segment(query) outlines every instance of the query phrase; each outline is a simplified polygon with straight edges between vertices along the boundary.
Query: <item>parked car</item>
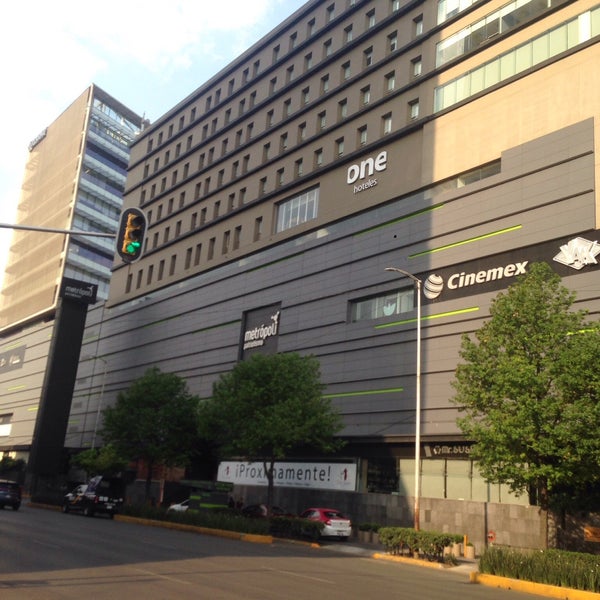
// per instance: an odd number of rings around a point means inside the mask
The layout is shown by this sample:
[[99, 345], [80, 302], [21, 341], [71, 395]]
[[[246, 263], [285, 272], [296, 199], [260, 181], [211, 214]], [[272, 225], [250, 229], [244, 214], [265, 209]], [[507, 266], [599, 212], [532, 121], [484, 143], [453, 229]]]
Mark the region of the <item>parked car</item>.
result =
[[118, 512], [123, 502], [124, 492], [124, 482], [119, 478], [112, 478], [101, 476], [96, 476], [90, 480], [87, 484], [78, 485], [73, 491], [65, 495], [62, 506], [62, 512], [67, 513], [73, 511], [82, 513], [86, 516], [93, 516], [97, 513], [102, 514], [106, 514], [111, 518]]
[[21, 503], [21, 486], [16, 482], [8, 480], [0, 480], [0, 508], [4, 509], [5, 506], [11, 506], [14, 511], [19, 510]]
[[[241, 510], [243, 516], [253, 518], [263, 518], [267, 517], [267, 506], [264, 504], [256, 504], [252, 505], [248, 505]], [[271, 516], [276, 517], [291, 517], [295, 516], [293, 514], [278, 506], [271, 506]]]
[[169, 506], [167, 510], [167, 512], [186, 512], [189, 508], [189, 499], [187, 499], [182, 502], [178, 503], [174, 503]]
[[351, 520], [337, 509], [325, 508], [309, 508], [300, 514], [300, 518], [323, 522], [324, 526], [320, 536], [327, 537], [335, 537], [346, 541], [351, 534]]

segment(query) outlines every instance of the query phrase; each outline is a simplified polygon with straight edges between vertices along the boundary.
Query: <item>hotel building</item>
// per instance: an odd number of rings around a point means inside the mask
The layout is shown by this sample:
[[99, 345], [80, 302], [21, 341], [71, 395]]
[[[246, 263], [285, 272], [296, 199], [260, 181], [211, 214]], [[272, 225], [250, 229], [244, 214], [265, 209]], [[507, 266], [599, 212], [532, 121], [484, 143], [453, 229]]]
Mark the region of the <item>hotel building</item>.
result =
[[130, 265], [115, 260], [108, 301], [90, 310], [82, 354], [93, 358], [80, 363], [66, 440], [67, 448], [88, 447], [97, 436], [99, 411], [152, 365], [184, 377], [193, 393], [209, 398], [214, 381], [251, 352], [295, 351], [319, 357], [326, 394], [343, 416], [344, 456], [357, 464], [357, 490], [410, 496], [414, 487], [417, 323], [414, 280], [385, 268], [400, 268], [422, 281], [421, 486], [423, 496], [520, 503], [502, 487], [483, 483], [469, 458], [469, 445], [457, 428], [452, 384], [462, 333], [476, 331], [489, 315], [490, 301], [536, 261], [547, 261], [593, 316], [600, 308], [599, 268], [595, 258], [600, 237], [597, 190], [600, 174], [600, 6], [595, 1], [535, 0], [312, 0], [144, 131], [132, 146], [123, 206], [141, 208], [149, 219], [143, 257]]

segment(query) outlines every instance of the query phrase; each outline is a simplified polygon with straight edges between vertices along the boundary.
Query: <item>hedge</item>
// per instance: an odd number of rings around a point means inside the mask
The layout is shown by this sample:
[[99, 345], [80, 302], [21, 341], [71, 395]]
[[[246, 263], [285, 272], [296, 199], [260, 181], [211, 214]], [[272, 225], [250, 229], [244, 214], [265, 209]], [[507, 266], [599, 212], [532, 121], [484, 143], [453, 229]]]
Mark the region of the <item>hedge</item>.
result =
[[455, 543], [463, 542], [463, 535], [443, 533], [428, 531], [418, 531], [412, 528], [390, 527], [384, 527], [379, 529], [379, 540], [386, 550], [392, 554], [401, 555], [406, 553], [411, 556], [415, 554], [421, 555], [430, 560], [443, 561], [443, 556], [444, 548]]

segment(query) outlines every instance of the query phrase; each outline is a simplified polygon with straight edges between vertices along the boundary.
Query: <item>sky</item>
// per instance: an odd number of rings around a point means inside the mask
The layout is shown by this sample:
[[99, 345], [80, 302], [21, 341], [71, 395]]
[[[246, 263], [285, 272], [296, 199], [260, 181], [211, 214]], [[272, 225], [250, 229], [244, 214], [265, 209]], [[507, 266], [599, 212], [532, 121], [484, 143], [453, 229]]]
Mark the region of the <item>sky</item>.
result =
[[[80, 0], [29, 0], [25, 2], [3, 2], [0, 8], [0, 54], [2, 58], [2, 90], [0, 105], [3, 115], [3, 140], [0, 146], [0, 224], [14, 224], [27, 157], [29, 142], [56, 119], [93, 82], [133, 111], [154, 122], [302, 6], [307, 0], [230, 0], [218, 2], [210, 0], [104, 0], [100, 2], [87, 2]], [[3, 276], [12, 230], [0, 227], [0, 282]]]

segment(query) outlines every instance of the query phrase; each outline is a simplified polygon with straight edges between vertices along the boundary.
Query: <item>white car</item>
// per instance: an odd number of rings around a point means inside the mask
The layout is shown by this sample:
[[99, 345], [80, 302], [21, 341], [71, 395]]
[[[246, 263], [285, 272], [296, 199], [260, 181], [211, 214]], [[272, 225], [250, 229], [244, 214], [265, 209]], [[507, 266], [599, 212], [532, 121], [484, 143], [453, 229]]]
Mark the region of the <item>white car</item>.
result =
[[171, 504], [167, 510], [169, 512], [185, 512], [188, 510], [189, 506], [189, 499], [179, 503], [177, 503]]

